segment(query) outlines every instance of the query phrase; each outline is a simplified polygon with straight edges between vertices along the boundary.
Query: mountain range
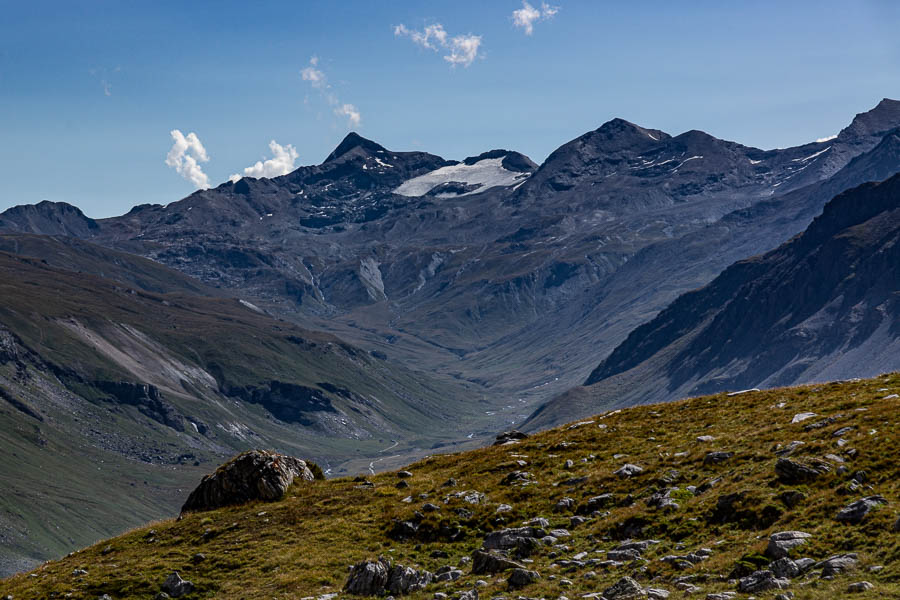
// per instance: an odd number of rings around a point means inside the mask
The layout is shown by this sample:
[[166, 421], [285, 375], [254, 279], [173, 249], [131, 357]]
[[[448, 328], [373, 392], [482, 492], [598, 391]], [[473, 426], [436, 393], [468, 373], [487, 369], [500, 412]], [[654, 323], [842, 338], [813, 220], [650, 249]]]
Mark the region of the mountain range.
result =
[[[171, 511], [178, 491], [206, 465], [238, 450], [263, 446], [310, 457], [334, 474], [381, 469], [442, 449], [471, 447], [511, 424], [544, 428], [616, 407], [735, 389], [860, 376], [896, 368], [896, 213], [900, 146], [900, 102], [885, 99], [831, 138], [788, 149], [759, 150], [692, 130], [675, 136], [616, 118], [553, 151], [540, 166], [513, 150], [492, 150], [456, 162], [423, 152], [395, 152], [351, 132], [322, 163], [269, 179], [241, 178], [164, 205], [139, 205], [119, 217], [92, 219], [65, 202], [17, 206], [0, 213], [0, 290], [0, 390], [4, 443], [16, 448], [16, 460], [0, 467], [0, 479], [15, 491], [0, 522], [7, 561], [38, 560]], [[43, 476], [61, 474], [75, 488], [81, 513], [70, 518], [71, 505], [43, 494]], [[147, 500], [136, 510], [123, 502], [110, 519], [101, 519], [136, 480], [148, 481]], [[90, 501], [91, 490], [102, 483], [110, 489], [108, 500]], [[86, 464], [108, 464], [102, 477]], [[81, 454], [94, 458], [70, 469]]]

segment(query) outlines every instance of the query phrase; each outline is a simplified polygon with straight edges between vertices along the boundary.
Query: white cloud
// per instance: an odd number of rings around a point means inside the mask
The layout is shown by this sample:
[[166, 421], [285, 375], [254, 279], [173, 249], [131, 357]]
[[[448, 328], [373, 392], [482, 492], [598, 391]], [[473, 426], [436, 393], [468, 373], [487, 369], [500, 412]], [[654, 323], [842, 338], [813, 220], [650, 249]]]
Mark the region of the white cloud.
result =
[[345, 103], [334, 109], [335, 115], [346, 117], [350, 126], [356, 127], [360, 125], [361, 121], [361, 115], [357, 108], [353, 105], [348, 103]]
[[[269, 144], [270, 151], [272, 152], [273, 158], [262, 161], [258, 161], [253, 165], [244, 169], [243, 176], [259, 178], [264, 177], [270, 178], [287, 174], [295, 169], [295, 162], [298, 158], [298, 154], [295, 148], [289, 144], [285, 146], [278, 144], [275, 140], [271, 140]], [[233, 182], [240, 180], [243, 175], [233, 174], [229, 179]]]
[[320, 70], [316, 68], [318, 64], [318, 57], [314, 56], [310, 60], [310, 66], [307, 67], [301, 70], [301, 76], [304, 81], [309, 81], [312, 86], [317, 89], [325, 89], [328, 87], [327, 80], [324, 73]]
[[206, 189], [210, 187], [208, 176], [203, 171], [198, 162], [209, 162], [208, 154], [195, 132], [191, 132], [185, 137], [180, 130], [176, 129], [169, 132], [173, 140], [173, 144], [167, 155], [165, 163], [176, 170], [183, 178], [189, 181], [196, 187], [200, 189]]
[[482, 40], [481, 36], [471, 34], [465, 35], [459, 35], [451, 37], [439, 22], [425, 27], [422, 31], [410, 29], [403, 24], [395, 26], [393, 30], [396, 37], [407, 37], [414, 43], [422, 47], [436, 52], [442, 50], [447, 52], [443, 58], [453, 66], [460, 65], [467, 67], [471, 65], [477, 57]]
[[523, 0], [521, 9], [513, 11], [512, 16], [513, 22], [515, 26], [523, 29], [526, 35], [532, 35], [535, 22], [546, 20], [554, 16], [560, 8], [548, 5], [546, 2], [542, 2], [540, 9], [534, 7], [525, 0]]
[[310, 60], [309, 66], [301, 70], [301, 77], [303, 81], [309, 82], [311, 86], [319, 91], [328, 104], [334, 107], [334, 115], [348, 118], [348, 126], [353, 127], [358, 127], [361, 122], [361, 112], [352, 104], [346, 103], [342, 103], [333, 91], [325, 73], [321, 70], [317, 68], [319, 60], [317, 56], [313, 56]]

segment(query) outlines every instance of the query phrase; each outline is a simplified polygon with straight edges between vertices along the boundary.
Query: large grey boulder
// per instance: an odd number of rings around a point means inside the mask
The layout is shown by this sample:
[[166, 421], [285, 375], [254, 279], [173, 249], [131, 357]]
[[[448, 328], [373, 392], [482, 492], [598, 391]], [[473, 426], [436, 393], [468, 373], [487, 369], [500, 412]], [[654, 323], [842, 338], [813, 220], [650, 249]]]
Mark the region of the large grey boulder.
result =
[[784, 589], [789, 587], [790, 583], [788, 579], [776, 577], [772, 571], [766, 570], [757, 571], [748, 576], [744, 577], [739, 580], [738, 589], [741, 593], [756, 593], [776, 589]]
[[808, 539], [812, 537], [811, 534], [799, 531], [785, 531], [781, 532], [773, 533], [770, 537], [766, 551], [766, 556], [776, 560], [787, 556], [791, 549], [806, 543]]
[[860, 523], [871, 510], [876, 507], [887, 503], [887, 501], [882, 495], [875, 495], [860, 499], [848, 505], [842, 509], [836, 514], [835, 519], [839, 521], [855, 524]]
[[242, 453], [219, 467], [214, 473], [204, 476], [199, 485], [189, 496], [182, 508], [182, 512], [210, 510], [224, 506], [244, 503], [255, 500], [274, 501], [281, 499], [288, 488], [296, 480], [312, 481], [315, 477], [308, 464], [300, 459], [269, 451], [255, 450]]
[[191, 581], [185, 580], [180, 576], [178, 572], [172, 572], [167, 578], [161, 586], [161, 590], [172, 598], [178, 598], [190, 593], [195, 589], [194, 585]]

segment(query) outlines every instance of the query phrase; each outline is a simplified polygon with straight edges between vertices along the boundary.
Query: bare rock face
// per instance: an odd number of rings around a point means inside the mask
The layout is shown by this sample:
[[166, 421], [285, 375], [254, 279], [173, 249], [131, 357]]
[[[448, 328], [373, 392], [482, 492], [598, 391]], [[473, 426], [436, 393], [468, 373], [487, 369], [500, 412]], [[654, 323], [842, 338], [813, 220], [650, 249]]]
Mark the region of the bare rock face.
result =
[[182, 512], [210, 510], [224, 506], [245, 503], [253, 500], [274, 501], [280, 499], [291, 484], [297, 479], [308, 481], [315, 479], [313, 472], [304, 460], [268, 451], [255, 450], [242, 453], [219, 467], [214, 473], [204, 476], [200, 484], [190, 495], [182, 508]]

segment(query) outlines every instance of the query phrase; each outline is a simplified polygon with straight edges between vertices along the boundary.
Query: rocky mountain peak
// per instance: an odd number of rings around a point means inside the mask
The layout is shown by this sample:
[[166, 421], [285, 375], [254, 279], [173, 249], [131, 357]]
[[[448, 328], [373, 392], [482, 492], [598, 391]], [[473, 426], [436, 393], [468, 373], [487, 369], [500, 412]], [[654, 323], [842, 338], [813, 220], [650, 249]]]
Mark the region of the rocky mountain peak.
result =
[[367, 139], [354, 132], [350, 132], [326, 159], [326, 163], [334, 161], [343, 158], [351, 158], [355, 156], [366, 156], [381, 152], [388, 152], [385, 148], [373, 141]]
[[81, 210], [74, 206], [64, 202], [53, 202], [45, 200], [33, 205], [20, 205], [12, 207], [0, 215], [0, 231], [15, 232], [25, 232], [46, 235], [64, 235], [78, 237], [90, 237], [92, 233], [99, 229], [97, 222], [85, 216]]
[[871, 110], [856, 115], [850, 125], [841, 132], [839, 137], [844, 138], [851, 137], [868, 136], [885, 132], [896, 127], [900, 120], [900, 101], [884, 98]]

